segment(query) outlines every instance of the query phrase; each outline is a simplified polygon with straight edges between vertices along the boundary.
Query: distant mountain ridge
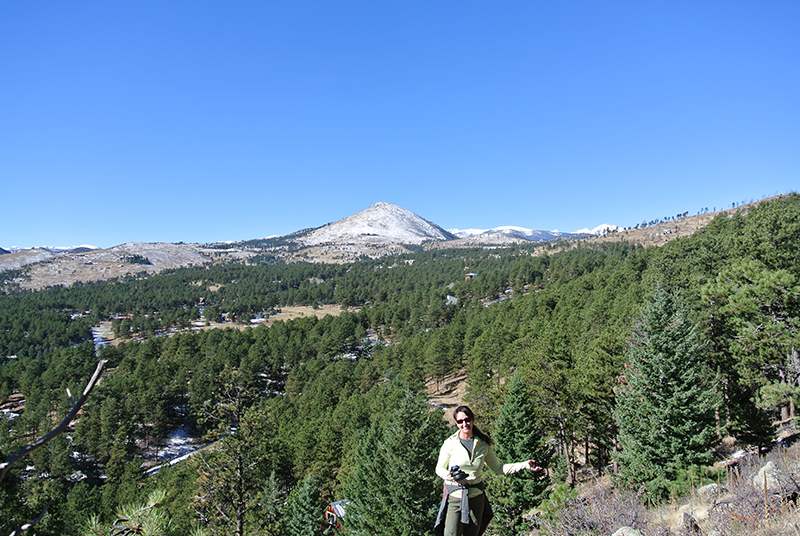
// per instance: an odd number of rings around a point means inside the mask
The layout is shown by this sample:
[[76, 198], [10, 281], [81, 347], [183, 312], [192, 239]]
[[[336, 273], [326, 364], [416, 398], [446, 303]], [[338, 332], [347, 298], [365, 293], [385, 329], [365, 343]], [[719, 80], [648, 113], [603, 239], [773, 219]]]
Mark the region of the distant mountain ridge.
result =
[[55, 253], [66, 252], [82, 252], [100, 249], [102, 249], [91, 245], [67, 246], [46, 246], [24, 247], [11, 247], [4, 251], [11, 253], [33, 249], [45, 249]]
[[451, 229], [447, 231], [460, 238], [473, 238], [498, 234], [502, 234], [530, 241], [548, 241], [563, 237], [573, 236], [572, 233], [561, 232], [556, 230], [552, 231], [537, 230], [514, 226], [502, 226], [489, 229], [466, 229], [462, 230], [456, 229]]
[[501, 226], [489, 229], [448, 229], [449, 232], [459, 238], [472, 238], [497, 234], [505, 234], [513, 237], [520, 238], [531, 241], [548, 241], [560, 238], [573, 238], [579, 235], [600, 235], [606, 232], [617, 230], [619, 226], [608, 224], [603, 224], [593, 229], [584, 229], [573, 232], [563, 232], [556, 230], [550, 231], [531, 229], [515, 226]]
[[104, 249], [85, 246], [62, 248], [15, 248], [0, 257], [0, 271], [21, 270], [11, 281], [0, 281], [0, 293], [5, 286], [34, 290], [55, 286], [69, 286], [77, 282], [90, 282], [122, 277], [151, 275], [166, 269], [230, 262], [239, 263], [353, 262], [359, 259], [411, 253], [419, 248], [456, 248], [489, 246], [494, 247], [588, 236], [556, 231], [543, 231], [510, 226], [489, 229], [447, 230], [398, 205], [379, 201], [366, 209], [337, 221], [317, 228], [304, 229], [288, 235], [243, 241], [206, 244], [180, 243], [176, 244], [131, 242]]
[[[585, 229], [574, 232], [551, 231], [532, 229], [516, 226], [501, 226], [488, 229], [444, 229], [438, 225], [400, 206], [386, 202], [377, 202], [366, 209], [337, 221], [317, 228], [306, 229], [282, 236], [272, 235], [255, 241], [275, 239], [283, 243], [292, 242], [300, 246], [313, 246], [340, 242], [352, 244], [363, 243], [375, 244], [382, 243], [405, 244], [417, 245], [430, 240], [445, 241], [463, 239], [479, 240], [483, 238], [489, 243], [502, 242], [502, 237], [535, 241], [546, 241], [583, 235], [600, 235], [607, 231], [619, 229], [617, 225], [603, 224], [591, 230]], [[0, 254], [16, 253], [25, 251], [42, 250], [54, 253], [84, 253], [101, 249], [90, 245], [62, 247], [48, 246], [0, 248]], [[243, 243], [228, 241], [219, 244], [230, 244]]]

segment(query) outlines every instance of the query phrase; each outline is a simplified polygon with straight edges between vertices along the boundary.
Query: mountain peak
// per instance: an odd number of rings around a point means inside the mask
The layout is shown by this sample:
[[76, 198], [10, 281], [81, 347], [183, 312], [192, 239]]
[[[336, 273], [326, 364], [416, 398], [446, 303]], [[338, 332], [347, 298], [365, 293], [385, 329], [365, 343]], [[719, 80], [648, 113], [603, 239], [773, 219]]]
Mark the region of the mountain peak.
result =
[[428, 240], [447, 240], [454, 237], [447, 231], [404, 208], [394, 204], [382, 201], [374, 204], [362, 211], [314, 230], [300, 240], [306, 246], [335, 242], [374, 244], [378, 243], [419, 244]]

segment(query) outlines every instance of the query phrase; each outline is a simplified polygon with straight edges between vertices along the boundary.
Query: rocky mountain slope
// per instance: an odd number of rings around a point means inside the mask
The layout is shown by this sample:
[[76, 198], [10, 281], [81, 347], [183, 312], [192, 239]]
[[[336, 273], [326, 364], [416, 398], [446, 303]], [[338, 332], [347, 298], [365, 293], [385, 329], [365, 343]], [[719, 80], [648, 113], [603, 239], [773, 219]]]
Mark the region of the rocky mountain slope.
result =
[[168, 269], [200, 265], [213, 262], [215, 257], [225, 255], [228, 260], [247, 260], [248, 252], [237, 249], [231, 251], [205, 248], [196, 244], [140, 243], [126, 243], [106, 249], [55, 252], [40, 248], [25, 250], [0, 256], [0, 273], [12, 270], [0, 284], [5, 287], [14, 285], [31, 290], [39, 290], [51, 286], [69, 286], [77, 282], [87, 283], [128, 276], [152, 274]]

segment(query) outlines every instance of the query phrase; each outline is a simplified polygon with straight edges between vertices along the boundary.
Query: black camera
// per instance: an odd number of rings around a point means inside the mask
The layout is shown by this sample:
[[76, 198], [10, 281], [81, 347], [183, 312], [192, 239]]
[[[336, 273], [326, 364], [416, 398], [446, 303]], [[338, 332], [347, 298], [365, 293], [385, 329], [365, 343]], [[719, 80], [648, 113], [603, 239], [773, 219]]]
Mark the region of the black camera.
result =
[[459, 482], [467, 477], [468, 475], [466, 472], [460, 469], [460, 466], [455, 465], [450, 468], [450, 473], [451, 477], [454, 481]]

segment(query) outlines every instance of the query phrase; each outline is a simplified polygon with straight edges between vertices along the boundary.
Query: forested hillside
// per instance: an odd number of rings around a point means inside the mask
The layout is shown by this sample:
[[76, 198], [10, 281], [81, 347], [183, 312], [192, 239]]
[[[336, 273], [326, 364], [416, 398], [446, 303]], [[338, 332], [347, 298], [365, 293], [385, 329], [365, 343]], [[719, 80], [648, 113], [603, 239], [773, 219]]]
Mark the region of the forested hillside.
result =
[[[12, 419], [0, 417], [0, 460], [52, 429], [71, 408], [65, 389], [79, 394], [100, 359], [108, 360], [105, 373], [71, 429], [14, 466], [0, 485], [0, 532], [7, 533], [47, 512], [36, 526], [36, 534], [108, 534], [120, 508], [145, 504], [152, 493], [157, 506], [126, 515], [159, 516], [160, 534], [309, 534], [328, 502], [348, 498], [359, 513], [349, 530], [366, 535], [399, 516], [414, 535], [431, 531], [440, 488], [431, 467], [446, 431], [440, 409], [430, 408], [420, 394], [424, 383], [463, 369], [469, 382], [465, 399], [506, 452], [513, 453], [514, 431], [536, 433], [530, 457], [553, 450], [548, 483], [573, 485], [586, 476], [606, 474], [618, 462], [617, 486], [645, 486], [654, 502], [666, 497], [680, 466], [710, 462], [725, 436], [750, 445], [770, 445], [778, 428], [771, 423], [792, 424], [800, 379], [800, 359], [796, 350], [800, 312], [800, 195], [793, 194], [760, 203], [745, 214], [720, 215], [701, 231], [655, 249], [615, 241], [537, 257], [523, 248], [432, 251], [342, 265], [224, 266], [178, 270], [151, 277], [0, 296], [0, 401], [18, 392], [25, 398], [24, 412]], [[654, 377], [675, 393], [704, 406], [695, 426], [670, 425], [668, 432], [648, 430], [686, 413], [686, 402], [656, 397], [650, 415], [638, 415], [624, 399]], [[181, 463], [145, 475], [168, 436], [180, 427], [209, 446]], [[250, 328], [249, 320], [290, 304], [340, 304], [350, 309], [339, 316], [303, 319]], [[502, 506], [491, 530], [505, 534], [519, 533], [523, 499], [501, 478], [489, 482]], [[95, 349], [90, 328], [111, 317], [122, 344]], [[186, 330], [196, 319], [216, 320], [224, 316], [232, 321], [232, 328], [201, 331]], [[649, 434], [652, 442], [671, 441], [669, 456], [655, 459], [638, 434]], [[680, 365], [680, 382], [662, 371]], [[646, 367], [657, 358], [664, 360], [660, 373]], [[368, 496], [383, 496], [380, 506], [362, 499]], [[510, 419], [521, 410], [528, 419]]]

